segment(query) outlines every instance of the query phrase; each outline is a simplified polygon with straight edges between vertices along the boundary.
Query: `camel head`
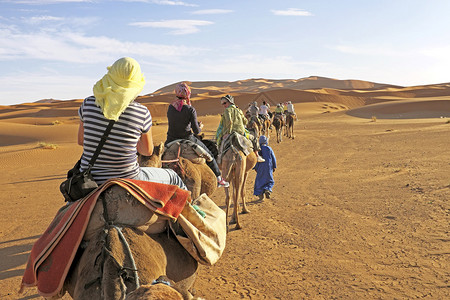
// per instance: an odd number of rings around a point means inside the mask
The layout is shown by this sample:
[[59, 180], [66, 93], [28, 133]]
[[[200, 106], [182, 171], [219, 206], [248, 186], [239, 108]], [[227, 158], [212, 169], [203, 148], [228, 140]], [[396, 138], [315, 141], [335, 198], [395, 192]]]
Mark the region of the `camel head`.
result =
[[158, 168], [162, 167], [162, 161], [161, 163], [163, 153], [164, 151], [164, 144], [162, 141], [159, 145], [155, 146], [154, 147], [153, 152], [151, 156], [146, 156], [139, 154], [138, 155], [138, 162], [141, 167], [154, 167]]
[[156, 300], [160, 299], [175, 300], [183, 300], [184, 298], [182, 294], [178, 290], [175, 283], [169, 279], [165, 276], [161, 276], [151, 284], [143, 285], [126, 296], [126, 300]]

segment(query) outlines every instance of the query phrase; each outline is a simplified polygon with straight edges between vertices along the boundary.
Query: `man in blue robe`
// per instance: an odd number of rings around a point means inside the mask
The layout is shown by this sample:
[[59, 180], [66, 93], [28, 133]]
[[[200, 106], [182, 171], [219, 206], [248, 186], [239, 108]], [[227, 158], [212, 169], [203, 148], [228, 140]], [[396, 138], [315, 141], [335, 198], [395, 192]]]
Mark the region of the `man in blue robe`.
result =
[[276, 166], [276, 158], [272, 149], [268, 144], [268, 139], [264, 135], [260, 135], [259, 141], [261, 148], [260, 155], [266, 160], [263, 162], [258, 162], [254, 168], [257, 173], [254, 186], [254, 195], [259, 196], [259, 200], [263, 200], [264, 194], [269, 200], [275, 181], [274, 183], [273, 172], [275, 172]]

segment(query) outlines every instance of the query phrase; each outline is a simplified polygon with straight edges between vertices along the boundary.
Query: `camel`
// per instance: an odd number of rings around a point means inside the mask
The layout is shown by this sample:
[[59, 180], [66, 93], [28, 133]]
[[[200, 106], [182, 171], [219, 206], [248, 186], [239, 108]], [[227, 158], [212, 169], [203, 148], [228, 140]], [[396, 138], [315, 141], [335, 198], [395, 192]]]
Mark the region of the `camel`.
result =
[[285, 135], [289, 138], [295, 139], [293, 138], [295, 137], [294, 134], [293, 128], [294, 126], [294, 121], [297, 119], [295, 114], [293, 114], [289, 113], [286, 117], [286, 121], [287, 135]]
[[[239, 196], [242, 200], [242, 213], [247, 213], [251, 212], [247, 208], [245, 198], [245, 184], [248, 176], [248, 172], [256, 165], [257, 159], [256, 154], [252, 152], [245, 156], [243, 152], [237, 149], [233, 145], [230, 148], [223, 150], [220, 166], [223, 177], [230, 183], [230, 187], [225, 188], [226, 200], [225, 198], [226, 208], [226, 219], [227, 233], [229, 230], [229, 224], [234, 224], [236, 224], [235, 229], [241, 229], [242, 227], [239, 221], [238, 214]], [[229, 189], [232, 188], [234, 209], [230, 223], [228, 222], [228, 218], [230, 205], [230, 196]]]
[[140, 166], [147, 167], [162, 167], [163, 165], [176, 171], [186, 185], [188, 189], [192, 194], [192, 198], [195, 199], [202, 194], [205, 193], [210, 196], [214, 193], [217, 188], [217, 180], [215, 175], [211, 169], [204, 163], [193, 163], [188, 159], [181, 157], [174, 159], [167, 163], [164, 159], [164, 145], [161, 141], [160, 145], [154, 147], [153, 155], [148, 156], [139, 155], [138, 161]]
[[[183, 299], [192, 299], [191, 289], [196, 278], [198, 263], [183, 247], [172, 234], [165, 231], [150, 234], [143, 231], [141, 226], [131, 226], [127, 224], [127, 219], [136, 221], [135, 215], [143, 211], [151, 212], [125, 190], [119, 186], [112, 186], [102, 193], [95, 207], [87, 229], [91, 233], [85, 235], [67, 276], [63, 289], [68, 292], [73, 299], [125, 299], [128, 294], [142, 286], [149, 285], [161, 276], [166, 276], [178, 285], [176, 290], [183, 295]], [[92, 224], [102, 222], [102, 226], [97, 228]], [[107, 203], [106, 213], [103, 207], [103, 203]], [[148, 297], [142, 299], [156, 299]]]
[[256, 117], [250, 117], [246, 126], [246, 128], [254, 134], [256, 138], [259, 138], [261, 131], [261, 126], [257, 120]]
[[269, 134], [270, 127], [272, 124], [272, 122], [269, 117], [265, 116], [267, 117], [261, 119], [261, 134], [266, 136], [269, 137], [270, 133]]
[[274, 117], [273, 121], [273, 125], [275, 128], [277, 139], [277, 143], [280, 143], [282, 140], [282, 132], [283, 128], [285, 125], [282, 115], [276, 114]]

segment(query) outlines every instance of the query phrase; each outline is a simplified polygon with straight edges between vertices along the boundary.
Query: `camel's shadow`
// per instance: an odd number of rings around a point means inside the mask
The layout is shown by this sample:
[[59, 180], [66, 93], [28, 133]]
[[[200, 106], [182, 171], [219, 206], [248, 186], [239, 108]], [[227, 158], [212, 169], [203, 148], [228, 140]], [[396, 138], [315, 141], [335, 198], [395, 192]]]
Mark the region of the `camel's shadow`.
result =
[[30, 240], [34, 240], [40, 237], [39, 235], [18, 239], [0, 242], [0, 257], [2, 257], [2, 262], [0, 265], [0, 281], [5, 279], [23, 275], [24, 269], [15, 269], [19, 266], [26, 264], [28, 257], [34, 243], [28, 243], [16, 245], [9, 245], [7, 244], [20, 242]]

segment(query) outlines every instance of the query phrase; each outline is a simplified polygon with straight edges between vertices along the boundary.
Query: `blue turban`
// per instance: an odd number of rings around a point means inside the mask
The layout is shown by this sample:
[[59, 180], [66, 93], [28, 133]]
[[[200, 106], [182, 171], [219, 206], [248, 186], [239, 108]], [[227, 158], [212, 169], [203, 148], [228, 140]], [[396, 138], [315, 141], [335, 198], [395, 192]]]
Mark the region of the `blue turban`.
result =
[[262, 135], [261, 135], [259, 139], [259, 144], [262, 145], [268, 145], [268, 140], [266, 136]]

